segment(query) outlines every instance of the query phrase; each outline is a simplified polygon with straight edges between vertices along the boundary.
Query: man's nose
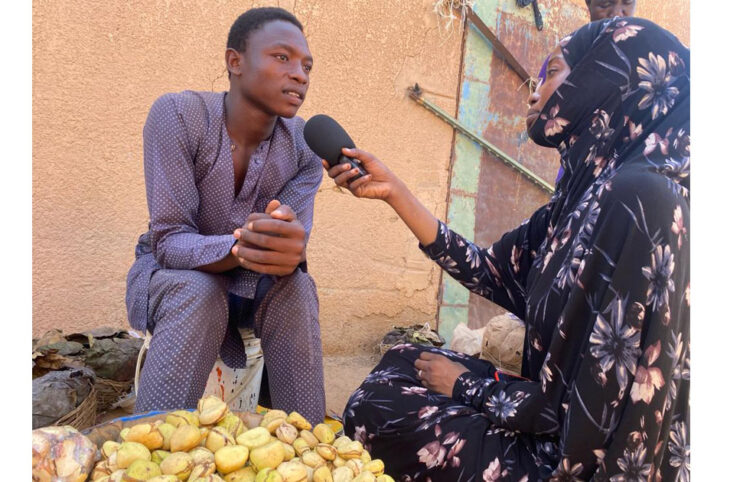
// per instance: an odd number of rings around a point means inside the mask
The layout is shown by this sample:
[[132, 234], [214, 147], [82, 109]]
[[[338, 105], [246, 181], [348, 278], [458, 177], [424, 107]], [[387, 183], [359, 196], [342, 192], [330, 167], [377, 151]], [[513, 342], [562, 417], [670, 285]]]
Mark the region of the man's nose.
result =
[[532, 92], [528, 98], [527, 102], [529, 107], [532, 107], [539, 101], [540, 97], [537, 91], [537, 90], [533, 92]]
[[613, 6], [609, 16], [609, 18], [612, 18], [617, 16], [621, 17], [625, 17], [627, 14], [623, 5], [619, 4]]
[[305, 71], [303, 66], [299, 65], [294, 67], [290, 72], [290, 77], [298, 82], [302, 84], [308, 84], [308, 73]]

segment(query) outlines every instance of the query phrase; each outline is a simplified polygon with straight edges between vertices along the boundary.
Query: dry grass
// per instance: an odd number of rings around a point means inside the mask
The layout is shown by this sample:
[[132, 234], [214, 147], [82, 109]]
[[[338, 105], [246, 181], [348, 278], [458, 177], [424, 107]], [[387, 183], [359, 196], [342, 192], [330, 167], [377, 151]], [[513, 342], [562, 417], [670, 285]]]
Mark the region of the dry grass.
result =
[[454, 24], [457, 19], [465, 17], [467, 9], [473, 7], [475, 0], [436, 0], [434, 3], [434, 12], [439, 18], [439, 26], [444, 28], [445, 31], [450, 35], [454, 29]]

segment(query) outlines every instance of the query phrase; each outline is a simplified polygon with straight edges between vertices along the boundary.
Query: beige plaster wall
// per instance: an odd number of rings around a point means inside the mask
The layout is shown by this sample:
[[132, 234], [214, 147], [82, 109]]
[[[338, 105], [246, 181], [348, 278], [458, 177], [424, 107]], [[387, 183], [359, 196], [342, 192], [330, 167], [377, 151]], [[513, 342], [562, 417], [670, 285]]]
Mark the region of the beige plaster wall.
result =
[[[300, 113], [304, 118], [325, 111], [344, 125], [359, 145], [377, 154], [408, 183], [425, 205], [440, 217], [444, 215], [452, 137], [452, 128], [406, 98], [405, 88], [417, 81], [432, 99], [452, 114], [456, 110], [462, 33], [444, 34], [432, 10], [433, 0], [283, 0], [277, 1], [175, 0], [33, 0], [33, 335], [54, 328], [72, 331], [103, 325], [127, 326], [124, 299], [126, 277], [137, 236], [146, 229], [147, 216], [142, 169], [142, 126], [153, 99], [166, 92], [188, 89], [221, 91], [227, 89], [223, 54], [228, 30], [235, 17], [252, 6], [278, 5], [293, 11], [302, 21], [316, 62], [308, 98]], [[308, 250], [311, 269], [319, 288], [325, 354], [372, 351], [382, 334], [392, 326], [435, 319], [439, 275], [436, 267], [421, 255], [414, 238], [383, 203], [355, 199], [334, 189], [330, 179], [325, 178], [315, 204], [315, 225]], [[657, 5], [642, 0], [637, 15], [665, 19], [664, 25], [689, 42], [688, 0], [675, 0]]]
[[[235, 17], [251, 6], [276, 5], [277, 2], [206, 0], [167, 1], [33, 0], [33, 334], [38, 335], [53, 327], [69, 332], [104, 325], [126, 326], [125, 281], [137, 236], [146, 229], [147, 215], [142, 168], [142, 127], [151, 102], [165, 92], [189, 89], [222, 91], [228, 88], [223, 55], [228, 30]], [[315, 62], [308, 99], [299, 113], [305, 118], [323, 111], [339, 120], [360, 146], [380, 155], [411, 186], [428, 207], [439, 215], [444, 214], [452, 136], [451, 128], [405, 97], [406, 86], [418, 81], [444, 109], [455, 113], [460, 59], [461, 33], [446, 36], [439, 28], [430, 1], [294, 0], [277, 3], [293, 11], [303, 22]], [[370, 351], [389, 326], [435, 319], [438, 271], [417, 249], [416, 240], [384, 204], [356, 199], [333, 189], [333, 183], [326, 177], [316, 198], [315, 225], [308, 250], [311, 269], [319, 288], [324, 346], [327, 354]]]

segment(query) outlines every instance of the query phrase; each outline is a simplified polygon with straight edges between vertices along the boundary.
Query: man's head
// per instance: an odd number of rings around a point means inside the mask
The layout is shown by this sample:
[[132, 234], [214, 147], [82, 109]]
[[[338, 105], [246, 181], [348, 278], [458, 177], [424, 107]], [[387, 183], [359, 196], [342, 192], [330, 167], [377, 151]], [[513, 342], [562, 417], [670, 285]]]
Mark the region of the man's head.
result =
[[638, 0], [585, 0], [590, 14], [590, 20], [594, 21], [608, 18], [612, 18], [616, 16], [625, 17], [630, 17], [634, 15]]
[[304, 100], [309, 84], [309, 75], [312, 65], [312, 57], [303, 34], [301, 23], [291, 13], [279, 8], [268, 7], [248, 10], [235, 21], [229, 33], [226, 54], [226, 60], [232, 91], [236, 91], [249, 102], [268, 114], [286, 117], [293, 117]]

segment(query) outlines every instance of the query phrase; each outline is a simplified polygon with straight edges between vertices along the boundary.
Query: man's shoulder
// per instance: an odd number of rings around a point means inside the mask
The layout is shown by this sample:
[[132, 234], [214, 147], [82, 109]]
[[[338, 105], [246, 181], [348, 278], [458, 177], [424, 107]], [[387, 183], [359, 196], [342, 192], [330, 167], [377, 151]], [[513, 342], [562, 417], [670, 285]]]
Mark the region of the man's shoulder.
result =
[[287, 118], [279, 117], [279, 126], [281, 138], [285, 139], [291, 143], [298, 154], [304, 154], [308, 155], [312, 153], [304, 139], [303, 132], [305, 121], [300, 116], [295, 116], [291, 118]]
[[286, 132], [303, 140], [303, 130], [305, 122], [300, 116], [296, 116], [289, 118], [279, 117], [279, 121]]
[[154, 103], [162, 102], [173, 106], [178, 110], [182, 111], [191, 110], [199, 110], [203, 109], [209, 111], [214, 110], [219, 107], [222, 103], [224, 93], [220, 92], [211, 92], [186, 90], [184, 91], [164, 93]]

